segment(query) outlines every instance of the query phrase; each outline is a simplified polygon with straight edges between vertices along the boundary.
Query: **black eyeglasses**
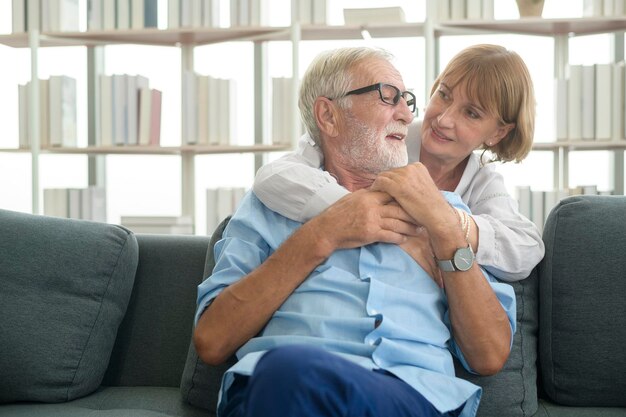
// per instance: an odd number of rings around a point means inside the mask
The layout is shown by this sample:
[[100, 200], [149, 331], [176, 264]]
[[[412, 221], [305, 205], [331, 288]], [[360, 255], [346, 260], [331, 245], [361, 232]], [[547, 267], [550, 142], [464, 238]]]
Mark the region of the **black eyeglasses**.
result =
[[387, 104], [396, 106], [401, 98], [404, 98], [411, 112], [416, 114], [416, 97], [412, 92], [408, 91], [401, 92], [398, 88], [390, 84], [381, 83], [377, 83], [372, 85], [350, 91], [338, 98], [344, 97], [350, 95], [358, 95], [373, 91], [378, 91], [380, 99]]

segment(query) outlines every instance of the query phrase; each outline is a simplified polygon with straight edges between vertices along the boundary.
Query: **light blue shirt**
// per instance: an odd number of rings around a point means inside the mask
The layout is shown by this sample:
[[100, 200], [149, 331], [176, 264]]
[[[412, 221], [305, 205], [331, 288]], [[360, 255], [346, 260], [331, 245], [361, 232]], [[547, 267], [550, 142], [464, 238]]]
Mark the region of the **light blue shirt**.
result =
[[[458, 357], [465, 368], [471, 371], [452, 336], [445, 293], [408, 254], [396, 245], [377, 243], [354, 249], [338, 250], [315, 269], [274, 314], [260, 334], [243, 345], [237, 352], [238, 363], [229, 369], [222, 382], [220, 401], [228, 400], [224, 397], [236, 374], [250, 375], [262, 353], [274, 347], [289, 344], [307, 344], [322, 347], [370, 369], [382, 368], [402, 379], [418, 391], [442, 413], [464, 406], [461, 417], [475, 416], [482, 392], [481, 388], [465, 380], [455, 377], [452, 354]], [[224, 288], [240, 279], [258, 267], [301, 225], [268, 209], [252, 193], [248, 193], [226, 228], [222, 239], [215, 246], [216, 264], [212, 275], [199, 286], [196, 322], [209, 304]], [[508, 316], [512, 335], [515, 331], [515, 295], [509, 284], [499, 283], [483, 271]], [[468, 210], [457, 194], [444, 193], [448, 201], [456, 207]]]

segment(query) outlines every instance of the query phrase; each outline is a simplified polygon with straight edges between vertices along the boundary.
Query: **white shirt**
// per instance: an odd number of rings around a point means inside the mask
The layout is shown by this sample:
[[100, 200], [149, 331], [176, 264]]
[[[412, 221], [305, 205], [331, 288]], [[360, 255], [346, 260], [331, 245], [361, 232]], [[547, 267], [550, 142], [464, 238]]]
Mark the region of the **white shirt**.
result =
[[[539, 231], [535, 224], [518, 212], [518, 202], [507, 193], [502, 174], [496, 172], [494, 163], [481, 165], [479, 156], [472, 153], [455, 191], [469, 207], [478, 229], [479, 241], [476, 259], [479, 264], [498, 278], [510, 282], [526, 278], [543, 257], [545, 248]], [[323, 158], [321, 150], [306, 133], [300, 140], [296, 150], [260, 168], [254, 182], [253, 191], [268, 208], [299, 222], [305, 222], [348, 193], [329, 173], [321, 169]], [[421, 123], [411, 123], [407, 139], [409, 162], [419, 161]]]

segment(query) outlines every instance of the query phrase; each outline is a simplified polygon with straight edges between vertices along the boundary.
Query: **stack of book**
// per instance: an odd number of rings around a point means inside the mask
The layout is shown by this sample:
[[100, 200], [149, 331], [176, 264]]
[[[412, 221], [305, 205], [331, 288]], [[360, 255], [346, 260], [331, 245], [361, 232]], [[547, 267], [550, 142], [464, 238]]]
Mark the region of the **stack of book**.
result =
[[188, 216], [121, 216], [121, 225], [129, 229], [135, 233], [150, 234], [194, 234], [192, 218]]
[[[62, 75], [60, 76], [52, 76], [48, 79], [38, 80], [40, 108], [39, 107], [40, 147], [46, 147], [50, 146], [77, 147], [77, 112], [76, 79]], [[30, 131], [30, 113], [29, 109], [31, 81], [23, 85], [18, 85], [19, 143], [19, 148], [30, 149], [32, 142], [33, 132]]]
[[393, 7], [365, 8], [354, 8], [344, 9], [343, 12], [345, 25], [385, 24], [405, 23], [405, 15], [404, 10], [400, 7]]
[[494, 20], [494, 0], [439, 0], [437, 3], [439, 20], [443, 21], [448, 20], [463, 20], [467, 19], [474, 20]]
[[569, 65], [568, 70], [569, 74], [566, 79], [555, 79], [555, 95], [556, 137], [557, 141], [572, 140], [601, 140], [622, 139], [626, 137], [626, 125], [624, 121], [626, 114], [625, 99], [626, 95], [625, 70], [625, 62], [621, 61], [616, 63], [606, 63], [590, 65]]
[[247, 190], [243, 187], [220, 187], [218, 188], [211, 188], [206, 190], [207, 235], [211, 235], [219, 224], [227, 217], [233, 214]]
[[90, 31], [113, 30], [137, 29], [157, 27], [158, 23], [158, 0], [87, 0], [87, 29]]
[[86, 188], [56, 188], [44, 189], [43, 193], [44, 201], [44, 215], [59, 217], [106, 222], [106, 192], [104, 188], [100, 187], [91, 186]]
[[297, 123], [297, 130], [294, 134], [299, 137], [303, 129], [298, 117], [296, 117], [297, 105], [293, 103], [292, 98], [294, 93], [293, 78], [282, 78], [272, 78], [272, 143], [276, 145], [289, 144], [294, 140], [293, 124]]
[[626, 0], [583, 0], [583, 17], [599, 17], [624, 16], [626, 13]]
[[235, 120], [236, 108], [236, 84], [235, 80], [215, 78], [207, 75], [202, 75], [189, 71], [183, 74], [183, 113], [184, 117], [183, 124], [183, 144], [190, 145], [235, 145], [237, 136]]
[[520, 213], [535, 223], [541, 232], [550, 212], [558, 203], [562, 199], [568, 196], [585, 194], [590, 195], [602, 194], [604, 195], [612, 193], [609, 191], [598, 191], [597, 185], [585, 185], [566, 189], [556, 190], [534, 190], [529, 186], [520, 186], [516, 187], [516, 196], [519, 206]]
[[168, 28], [183, 28], [204, 27], [215, 28], [220, 27], [220, 13], [221, 9], [219, 0], [168, 0]]
[[100, 132], [97, 142], [97, 146], [130, 145], [159, 145], [160, 141], [161, 113], [162, 94], [160, 90], [150, 88], [148, 79], [140, 75], [116, 74], [111, 76], [101, 75], [99, 80], [100, 84]]
[[303, 24], [326, 25], [328, 22], [328, 0], [301, 0], [295, 3], [297, 10], [295, 10], [295, 14], [293, 14], [299, 23]]
[[[40, 2], [40, 30], [46, 32], [75, 31], [79, 31], [79, 0], [46, 0]], [[12, 0], [12, 33], [23, 33], [28, 31], [28, 0]]]

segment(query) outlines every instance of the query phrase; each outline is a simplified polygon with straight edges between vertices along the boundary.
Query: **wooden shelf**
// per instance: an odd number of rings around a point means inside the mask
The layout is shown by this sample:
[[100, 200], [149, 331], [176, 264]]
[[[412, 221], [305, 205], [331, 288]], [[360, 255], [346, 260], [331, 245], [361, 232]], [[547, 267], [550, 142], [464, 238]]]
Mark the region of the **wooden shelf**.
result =
[[[233, 41], [270, 40], [281, 40], [286, 41], [290, 39], [290, 27], [236, 27], [234, 28], [202, 28], [168, 29], [162, 30], [154, 28], [142, 29], [79, 32], [64, 32], [42, 33], [40, 37], [40, 46], [45, 47], [72, 46], [93, 46], [113, 44], [133, 44], [158, 46], [203, 45]], [[306, 40], [332, 40], [363, 39], [363, 31], [367, 31], [370, 36], [375, 38], [390, 37], [418, 37], [423, 35], [423, 23], [402, 23], [393, 25], [332, 26], [322, 25], [303, 25], [301, 29], [301, 39]], [[29, 46], [29, 39], [27, 34], [12, 34], [8, 35], [0, 35], [0, 43], [14, 48], [25, 48]]]
[[[120, 146], [98, 147], [78, 147], [74, 148], [60, 147], [48, 147], [40, 149], [40, 153], [55, 154], [103, 155], [170, 155], [193, 154], [197, 155], [208, 154], [243, 153], [253, 153], [268, 152], [287, 151], [291, 149], [291, 145], [250, 145], [232, 146], [186, 145], [178, 147], [154, 146]], [[2, 148], [0, 152], [15, 153], [30, 153], [31, 149], [17, 148]]]
[[480, 33], [507, 33], [544, 36], [567, 35], [586, 35], [626, 31], [626, 16], [624, 17], [593, 17], [560, 19], [526, 18], [507, 20], [463, 20], [442, 22], [437, 25], [436, 29], [437, 35], [452, 35], [467, 34], [472, 31]]

